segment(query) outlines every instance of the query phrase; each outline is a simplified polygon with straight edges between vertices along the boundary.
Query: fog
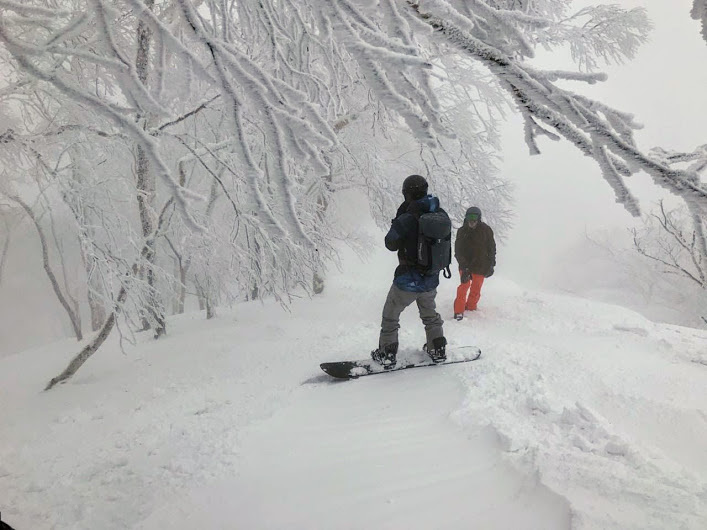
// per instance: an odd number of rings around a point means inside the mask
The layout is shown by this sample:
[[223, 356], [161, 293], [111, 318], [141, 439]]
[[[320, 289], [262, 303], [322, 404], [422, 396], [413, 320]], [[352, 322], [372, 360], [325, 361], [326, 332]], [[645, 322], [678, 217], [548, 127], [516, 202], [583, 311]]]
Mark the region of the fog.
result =
[[[530, 157], [524, 142], [520, 118], [516, 114], [509, 119], [504, 135], [502, 172], [516, 185], [516, 225], [500, 251], [498, 270], [520, 281], [535, 285], [558, 286], [576, 271], [555, 267], [588, 235], [608, 232], [617, 238], [628, 236], [628, 227], [638, 222], [616, 202], [612, 190], [602, 178], [598, 165], [566, 142], [554, 142], [544, 138], [539, 144], [543, 155]], [[691, 151], [706, 142], [707, 100], [704, 96], [707, 85], [707, 44], [701, 39], [699, 22], [690, 18], [691, 0], [619, 0], [611, 2], [626, 7], [645, 7], [654, 25], [649, 42], [641, 47], [635, 59], [622, 65], [613, 65], [603, 69], [609, 76], [607, 81], [590, 86], [582, 83], [566, 83], [571, 89], [599, 100], [615, 108], [634, 114], [644, 128], [636, 132], [637, 144], [645, 151], [658, 146], [668, 149]], [[662, 197], [671, 205], [678, 204], [643, 173], [629, 179], [630, 191], [639, 199], [644, 214]], [[549, 68], [569, 69], [569, 54], [552, 53], [538, 56], [537, 65]], [[582, 0], [577, 6], [599, 3]]]

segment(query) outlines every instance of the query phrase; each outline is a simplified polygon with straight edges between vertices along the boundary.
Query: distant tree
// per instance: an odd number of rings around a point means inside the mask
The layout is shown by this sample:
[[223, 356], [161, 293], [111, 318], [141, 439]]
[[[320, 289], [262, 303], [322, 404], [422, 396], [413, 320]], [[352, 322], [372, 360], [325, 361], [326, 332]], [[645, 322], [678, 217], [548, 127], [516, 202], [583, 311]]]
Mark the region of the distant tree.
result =
[[[659, 265], [659, 273], [678, 276], [685, 279], [703, 291], [702, 297], [705, 314], [701, 317], [707, 324], [707, 257], [701, 252], [698, 244], [700, 235], [694, 227], [696, 223], [679, 210], [666, 210], [664, 202], [660, 201], [657, 210], [648, 215], [642, 228], [636, 228], [632, 230], [634, 246], [638, 253]], [[701, 219], [702, 231], [706, 229], [707, 220]]]
[[[65, 369], [58, 375], [50, 380], [45, 387], [45, 391], [49, 390], [58, 384], [67, 380], [75, 374], [81, 367], [100, 347], [108, 337], [113, 329], [116, 325], [118, 316], [118, 310], [123, 308], [128, 294], [128, 285], [122, 285], [119, 290], [115, 298], [115, 303], [116, 307], [110, 313], [96, 334], [69, 363]], [[132, 264], [131, 270], [133, 279], [138, 276], [138, 265], [148, 254], [154, 246], [154, 242], [150, 239], [144, 242], [140, 253], [140, 257]], [[164, 227], [166, 216], [167, 208], [164, 208], [156, 224], [156, 231], [158, 232]]]
[[694, 0], [693, 7], [691, 13], [692, 18], [696, 20], [701, 21], [701, 33], [703, 38], [707, 43], [707, 0]]
[[637, 251], [642, 255], [660, 264], [666, 272], [679, 275], [689, 280], [701, 288], [707, 290], [707, 259], [699, 251], [697, 246], [698, 236], [696, 230], [689, 228], [691, 224], [680, 211], [672, 210], [666, 210], [663, 201], [659, 201], [658, 211], [650, 213], [643, 228], [632, 230], [634, 244]]
[[[666, 210], [664, 202], [660, 201], [657, 211], [652, 211], [645, 219], [642, 227], [632, 229], [634, 249], [657, 265], [655, 275], [671, 275], [686, 279], [690, 283], [698, 286], [702, 291], [702, 311], [707, 312], [707, 296], [705, 278], [707, 266], [707, 208], [701, 200], [692, 193], [679, 194], [684, 199], [687, 209]], [[701, 178], [707, 169], [707, 145], [698, 146], [693, 152], [678, 152], [658, 147], [651, 150], [651, 157], [662, 166], [672, 168], [684, 168], [685, 172], [692, 175], [692, 181], [704, 189], [704, 184]], [[707, 43], [707, 2], [703, 0], [694, 0], [691, 14], [693, 19], [701, 21], [703, 37]], [[707, 324], [707, 317], [703, 315], [701, 319]]]
[[2, 286], [4, 276], [4, 272], [12, 235], [15, 225], [11, 208], [5, 204], [0, 204], [0, 286]]
[[56, 267], [50, 255], [50, 250], [49, 237], [41, 222], [41, 215], [35, 212], [32, 206], [23, 201], [20, 197], [14, 196], [8, 196], [7, 198], [16, 203], [25, 211], [35, 228], [41, 245], [43, 265], [44, 270], [51, 284], [53, 291], [69, 318], [74, 333], [78, 341], [83, 340], [80, 310], [78, 300], [71, 294], [65, 273], [66, 269], [60, 257], [61, 269], [64, 273], [64, 278], [63, 287], [57, 276]]
[[[704, 271], [704, 267], [707, 262], [707, 207], [689, 195], [684, 195], [683, 198], [686, 205], [686, 212], [665, 212], [662, 201], [659, 208], [660, 214], [651, 214], [646, 228], [651, 232], [651, 226], [658, 222], [658, 227], [664, 232], [660, 238], [661, 242], [666, 239], [678, 244], [678, 248], [686, 249], [685, 244], [690, 248], [689, 252], [698, 269], [694, 271], [700, 279], [699, 270]], [[700, 182], [701, 175], [707, 173], [707, 145], [703, 145], [689, 153], [670, 151], [660, 148], [653, 148], [652, 153], [653, 158], [668, 167], [683, 167], [695, 176], [695, 181]], [[684, 241], [680, 244], [686, 232], [690, 233], [689, 238], [691, 242]], [[674, 261], [669, 254], [670, 262]], [[690, 224], [690, 230], [686, 227]]]

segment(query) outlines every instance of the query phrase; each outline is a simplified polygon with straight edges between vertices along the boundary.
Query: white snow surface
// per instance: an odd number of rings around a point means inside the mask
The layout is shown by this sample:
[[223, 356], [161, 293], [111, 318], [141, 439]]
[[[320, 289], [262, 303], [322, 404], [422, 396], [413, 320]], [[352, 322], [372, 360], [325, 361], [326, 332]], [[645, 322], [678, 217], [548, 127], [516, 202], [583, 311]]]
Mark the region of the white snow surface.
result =
[[[40, 390], [78, 350], [69, 339], [0, 359], [0, 512], [16, 530], [67, 529], [524, 529], [707, 529], [707, 331], [654, 323], [629, 310], [584, 299], [524, 289], [499, 272], [485, 283], [479, 309], [460, 322], [450, 319], [456, 280], [442, 280], [437, 301], [451, 346], [478, 345], [484, 354], [477, 362], [409, 370], [340, 382], [320, 372], [320, 362], [366, 357], [377, 342], [380, 313], [392, 276], [396, 256], [383, 250], [363, 264], [344, 251], [343, 270], [331, 272], [324, 294], [294, 299], [289, 313], [272, 302], [243, 303], [206, 322], [198, 312], [171, 318], [168, 336], [156, 342], [140, 335], [136, 345], [124, 344], [124, 354], [115, 335], [69, 382], [45, 393]], [[424, 343], [424, 331], [413, 306], [402, 315], [401, 356]]]

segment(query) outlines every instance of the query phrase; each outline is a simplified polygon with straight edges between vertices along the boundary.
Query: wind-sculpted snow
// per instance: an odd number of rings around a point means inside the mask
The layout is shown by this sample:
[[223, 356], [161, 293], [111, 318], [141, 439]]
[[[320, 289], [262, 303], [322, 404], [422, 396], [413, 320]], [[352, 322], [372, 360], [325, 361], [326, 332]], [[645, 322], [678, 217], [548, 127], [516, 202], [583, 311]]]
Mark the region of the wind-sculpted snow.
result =
[[704, 331], [655, 324], [625, 310], [572, 298], [526, 293], [509, 285], [496, 292], [496, 303], [477, 314], [469, 325], [491, 345], [503, 336], [500, 353], [478, 370], [466, 370], [460, 376], [469, 383], [467, 403], [454, 417], [464, 425], [493, 425], [510, 460], [528, 471], [537, 470], [544, 484], [568, 498], [573, 510], [573, 528], [631, 529], [700, 528], [707, 513], [704, 494], [707, 483], [707, 456], [701, 442], [707, 432], [704, 407], [706, 371], [698, 365], [707, 358], [701, 343], [707, 336]]

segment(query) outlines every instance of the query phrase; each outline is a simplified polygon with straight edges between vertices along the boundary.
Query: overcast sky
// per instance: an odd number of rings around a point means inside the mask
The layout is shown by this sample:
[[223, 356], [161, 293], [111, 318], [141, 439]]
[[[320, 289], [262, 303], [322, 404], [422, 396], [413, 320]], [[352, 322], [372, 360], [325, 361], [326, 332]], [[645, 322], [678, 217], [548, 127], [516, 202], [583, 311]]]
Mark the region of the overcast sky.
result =
[[[499, 254], [499, 270], [521, 279], [530, 281], [547, 276], [553, 262], [585, 233], [608, 228], [620, 229], [633, 223], [633, 218], [615, 203], [613, 192], [601, 177], [598, 166], [565, 141], [559, 143], [541, 139], [542, 156], [529, 157], [524, 141], [520, 118], [514, 115], [507, 126], [503, 147], [504, 163], [501, 171], [516, 184], [517, 214], [516, 225]], [[618, 4], [624, 7], [644, 7], [654, 25], [649, 42], [642, 46], [635, 59], [622, 65], [613, 65], [602, 69], [610, 76], [607, 81], [593, 86], [573, 84], [572, 88], [621, 110], [632, 113], [645, 127], [635, 135], [638, 143], [644, 151], [656, 146], [679, 150], [693, 150], [696, 146], [707, 143], [707, 43], [701, 39], [699, 22], [690, 19], [692, 0], [613, 0], [609, 2], [593, 2], [582, 0], [575, 3], [579, 6], [606, 3]], [[631, 191], [641, 200], [644, 213], [662, 194], [644, 174], [631, 178]], [[550, 67], [570, 69], [567, 58], [556, 53], [553, 58], [541, 57]]]

